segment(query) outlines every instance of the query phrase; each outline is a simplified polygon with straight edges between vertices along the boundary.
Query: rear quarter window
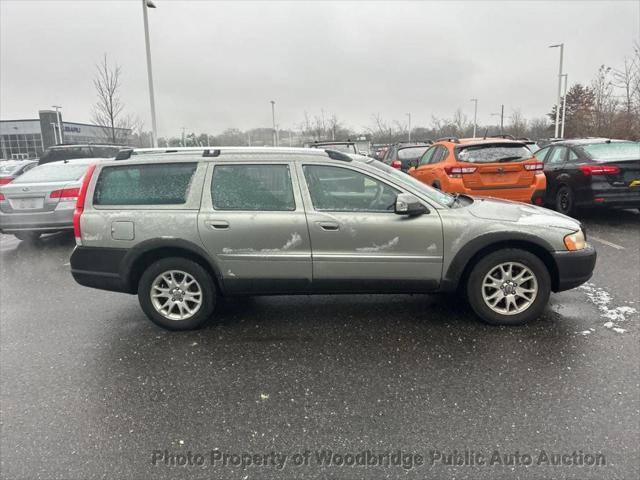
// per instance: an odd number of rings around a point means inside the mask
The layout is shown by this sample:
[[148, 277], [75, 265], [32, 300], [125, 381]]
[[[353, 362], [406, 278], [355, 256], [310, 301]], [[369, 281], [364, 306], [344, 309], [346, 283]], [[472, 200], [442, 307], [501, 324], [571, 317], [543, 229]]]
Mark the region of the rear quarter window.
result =
[[186, 203], [190, 186], [198, 163], [180, 163], [178, 164], [156, 164], [113, 166], [103, 168], [97, 181], [93, 201], [94, 205], [177, 205]]

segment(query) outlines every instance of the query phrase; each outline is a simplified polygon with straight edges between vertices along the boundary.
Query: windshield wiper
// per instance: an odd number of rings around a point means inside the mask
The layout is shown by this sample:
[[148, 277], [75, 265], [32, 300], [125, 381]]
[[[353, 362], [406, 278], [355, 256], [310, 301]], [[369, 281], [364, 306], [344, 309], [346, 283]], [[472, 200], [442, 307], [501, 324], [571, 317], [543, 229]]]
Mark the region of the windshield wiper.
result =
[[507, 162], [515, 160], [518, 160], [524, 157], [518, 156], [507, 156], [509, 157], [504, 157], [497, 160], [495, 161], [499, 163]]

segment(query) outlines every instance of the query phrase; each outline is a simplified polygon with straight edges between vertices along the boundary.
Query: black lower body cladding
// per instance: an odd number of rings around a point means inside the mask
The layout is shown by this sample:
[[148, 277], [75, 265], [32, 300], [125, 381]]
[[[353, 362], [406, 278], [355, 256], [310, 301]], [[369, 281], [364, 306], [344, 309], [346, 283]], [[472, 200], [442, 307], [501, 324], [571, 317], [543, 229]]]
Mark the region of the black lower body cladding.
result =
[[596, 250], [590, 246], [584, 249], [576, 251], [564, 251], [554, 252], [553, 255], [558, 271], [558, 285], [554, 290], [558, 292], [574, 288], [584, 283], [590, 279], [594, 270], [597, 256]]
[[72, 275], [76, 282], [84, 286], [106, 290], [127, 293], [133, 293], [130, 286], [126, 280], [121, 276], [121, 266], [128, 251], [128, 249], [83, 247], [77, 246], [72, 253], [70, 260], [71, 270]]

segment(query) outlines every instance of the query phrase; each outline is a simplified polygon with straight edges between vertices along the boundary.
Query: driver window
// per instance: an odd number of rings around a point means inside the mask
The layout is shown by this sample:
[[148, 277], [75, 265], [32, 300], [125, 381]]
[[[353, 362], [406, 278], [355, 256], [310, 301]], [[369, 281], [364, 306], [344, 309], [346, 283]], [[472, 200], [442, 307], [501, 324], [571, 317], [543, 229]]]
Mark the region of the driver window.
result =
[[305, 165], [303, 169], [310, 196], [315, 210], [319, 211], [385, 212], [393, 213], [396, 196], [400, 191], [378, 180], [356, 171], [340, 167], [316, 165]]

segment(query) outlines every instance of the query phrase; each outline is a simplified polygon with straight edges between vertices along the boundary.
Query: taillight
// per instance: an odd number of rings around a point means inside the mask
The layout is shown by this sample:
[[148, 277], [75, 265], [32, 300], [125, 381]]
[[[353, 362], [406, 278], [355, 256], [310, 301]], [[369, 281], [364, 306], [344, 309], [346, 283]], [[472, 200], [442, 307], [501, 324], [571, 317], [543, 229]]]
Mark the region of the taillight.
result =
[[444, 169], [448, 176], [453, 176], [458, 178], [464, 174], [471, 174], [477, 172], [477, 167], [462, 167], [450, 166], [446, 166]]
[[10, 183], [13, 179], [12, 177], [0, 177], [0, 186], [5, 185]]
[[96, 164], [91, 164], [88, 168], [83, 178], [81, 186], [77, 196], [76, 206], [74, 212], [73, 219], [74, 235], [80, 245], [81, 239], [80, 218], [84, 210], [85, 200], [87, 189], [96, 166]]
[[402, 165], [401, 161], [397, 160], [393, 160], [390, 165], [393, 168], [397, 169], [401, 169]]
[[537, 163], [528, 163], [524, 164], [524, 166], [525, 170], [532, 171], [541, 171], [545, 168], [543, 163], [535, 162]]
[[80, 188], [67, 188], [65, 189], [57, 190], [50, 192], [50, 198], [72, 199], [76, 199], [80, 192]]
[[5, 197], [3, 193], [0, 193], [0, 201], [4, 201], [5, 199]]
[[604, 175], [616, 175], [620, 173], [620, 167], [613, 165], [580, 165], [579, 168], [585, 176]]

